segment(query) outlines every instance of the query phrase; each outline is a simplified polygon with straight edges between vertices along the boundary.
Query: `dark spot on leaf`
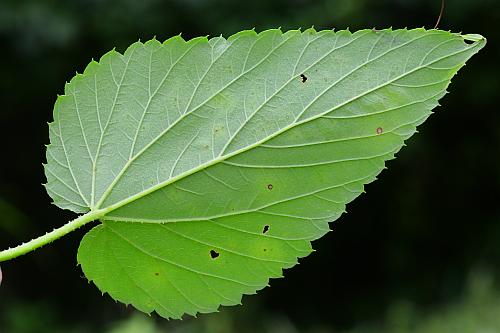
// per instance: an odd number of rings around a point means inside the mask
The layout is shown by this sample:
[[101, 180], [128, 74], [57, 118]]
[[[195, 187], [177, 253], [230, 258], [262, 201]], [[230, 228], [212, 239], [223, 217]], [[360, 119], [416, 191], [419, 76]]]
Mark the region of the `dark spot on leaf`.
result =
[[262, 250], [265, 252], [268, 250], [265, 248]]
[[378, 134], [382, 134], [383, 132], [383, 131], [382, 127], [378, 127], [376, 130], [377, 135]]
[[305, 83], [308, 79], [306, 75], [302, 74], [300, 75], [302, 83]]
[[155, 272], [155, 276], [159, 276], [159, 273], [157, 272]]
[[210, 255], [212, 259], [214, 259], [218, 257], [219, 257], [220, 254], [214, 250], [210, 250]]
[[268, 184], [267, 186], [268, 190], [272, 190], [273, 189], [273, 185], [272, 184]]
[[263, 234], [267, 233], [269, 229], [269, 225], [265, 225], [262, 232]]

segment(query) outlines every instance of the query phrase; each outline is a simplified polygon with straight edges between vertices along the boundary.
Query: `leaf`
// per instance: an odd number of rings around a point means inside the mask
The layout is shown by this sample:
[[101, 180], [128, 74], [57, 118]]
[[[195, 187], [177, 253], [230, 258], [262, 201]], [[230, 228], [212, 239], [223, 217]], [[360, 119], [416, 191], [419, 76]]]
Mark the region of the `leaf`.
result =
[[252, 294], [266, 286], [270, 278], [282, 277], [282, 269], [291, 267], [312, 251], [310, 242], [329, 232], [328, 223], [337, 219], [344, 211], [345, 205], [363, 192], [363, 185], [372, 181], [437, 105], [457, 70], [486, 43], [479, 35], [461, 35], [437, 30], [323, 31], [309, 29], [303, 32], [272, 30], [262, 32], [244, 31], [229, 38], [197, 38], [185, 42], [179, 35], [162, 43], [155, 40], [133, 43], [123, 55], [113, 50], [89, 65], [83, 74], [77, 74], [65, 88], [65, 94], [57, 99], [47, 152], [47, 190], [57, 206], [77, 212], [98, 215], [102, 223], [84, 236], [78, 254], [78, 260], [86, 276], [115, 299], [146, 312], [155, 311], [165, 318], [180, 318], [184, 313], [213, 312], [221, 305], [239, 304], [243, 294]]

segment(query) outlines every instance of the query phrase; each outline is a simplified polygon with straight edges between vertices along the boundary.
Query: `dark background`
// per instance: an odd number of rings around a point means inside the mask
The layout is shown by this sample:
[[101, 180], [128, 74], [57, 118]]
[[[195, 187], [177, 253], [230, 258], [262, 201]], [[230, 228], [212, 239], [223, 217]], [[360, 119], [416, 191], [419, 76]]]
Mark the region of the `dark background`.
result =
[[[493, 0], [448, 0], [440, 28], [465, 33], [480, 33], [488, 38], [488, 45], [461, 70], [436, 112], [389, 165], [378, 181], [367, 186], [367, 193], [348, 205], [348, 213], [334, 223], [332, 232], [314, 243], [317, 252], [302, 260], [300, 265], [285, 272], [285, 279], [275, 280], [257, 296], [244, 296], [244, 307], [222, 308], [221, 312], [183, 321], [168, 322], [154, 315], [152, 320], [100, 294], [94, 286], [88, 284], [75, 260], [78, 242], [90, 227], [75, 232], [46, 247], [2, 265], [4, 280], [0, 288], [0, 333], [56, 332], [375, 332], [477, 332], [481, 329], [500, 332], [500, 174], [500, 139], [498, 98], [500, 85], [499, 42], [500, 2]], [[186, 39], [202, 35], [230, 35], [240, 30], [256, 27], [257, 32], [274, 26], [286, 29], [314, 26], [318, 29], [335, 28], [433, 27], [439, 12], [440, 0], [255, 0], [251, 1], [209, 0], [134, 0], [14, 1], [0, 0], [0, 249], [12, 246], [60, 226], [75, 216], [53, 206], [41, 183], [45, 182], [42, 166], [53, 104], [66, 82], [90, 62], [114, 47], [122, 51], [135, 40], [166, 39], [181, 32]]]

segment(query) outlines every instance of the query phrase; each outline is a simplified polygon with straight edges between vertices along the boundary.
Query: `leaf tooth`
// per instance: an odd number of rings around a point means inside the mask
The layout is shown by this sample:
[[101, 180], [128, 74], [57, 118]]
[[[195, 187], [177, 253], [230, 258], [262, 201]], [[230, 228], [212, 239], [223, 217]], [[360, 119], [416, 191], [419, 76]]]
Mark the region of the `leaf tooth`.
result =
[[208, 43], [208, 36], [200, 36], [193, 38], [187, 41], [187, 43], [188, 45], [202, 43]]
[[98, 62], [101, 65], [105, 63], [111, 58], [115, 56], [117, 56], [121, 58], [123, 58], [123, 55], [117, 51], [116, 52], [116, 47], [113, 47], [112, 49], [101, 56]]
[[153, 38], [149, 40], [144, 43], [144, 46], [149, 48], [150, 47], [161, 47], [162, 44], [155, 38], [157, 37], [153, 37]]
[[176, 40], [182, 40], [180, 41], [185, 42], [185, 40], [183, 38], [181, 33], [178, 33], [180, 34], [171, 37], [164, 41], [163, 44], [164, 46], [170, 43], [171, 43]]
[[315, 28], [313, 24], [310, 28], [304, 30], [303, 33], [303, 34], [312, 33], [317, 33], [316, 29]]
[[141, 44], [140, 40], [133, 43], [124, 51], [123, 56], [126, 57], [130, 57], [131, 55], [137, 47], [141, 47], [143, 45]]

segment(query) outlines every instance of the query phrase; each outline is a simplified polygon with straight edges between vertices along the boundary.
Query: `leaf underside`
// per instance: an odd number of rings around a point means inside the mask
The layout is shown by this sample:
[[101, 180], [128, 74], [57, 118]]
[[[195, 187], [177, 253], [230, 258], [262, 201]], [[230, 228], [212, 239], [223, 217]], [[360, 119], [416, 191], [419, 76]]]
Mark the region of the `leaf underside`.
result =
[[80, 213], [104, 211], [101, 223], [84, 237], [78, 252], [78, 260], [87, 278], [115, 299], [149, 313], [155, 311], [165, 318], [180, 318], [184, 313], [213, 312], [221, 305], [240, 304], [242, 294], [252, 294], [268, 285], [269, 278], [282, 277], [282, 269], [294, 266], [298, 259], [312, 253], [311, 242], [329, 231], [328, 223], [337, 219], [344, 211], [346, 204], [363, 192], [363, 185], [372, 181], [437, 105], [454, 75], [467, 60], [484, 46], [485, 40], [481, 36], [473, 38], [439, 30], [323, 31], [308, 30], [304, 31], [244, 31], [227, 38], [198, 38], [187, 41], [178, 36], [161, 43], [156, 40], [134, 43], [122, 54], [113, 50], [88, 66], [83, 74], [77, 74], [65, 88], [65, 94], [58, 97], [54, 110], [54, 122], [49, 125], [51, 144], [47, 147], [46, 188], [57, 206]]

